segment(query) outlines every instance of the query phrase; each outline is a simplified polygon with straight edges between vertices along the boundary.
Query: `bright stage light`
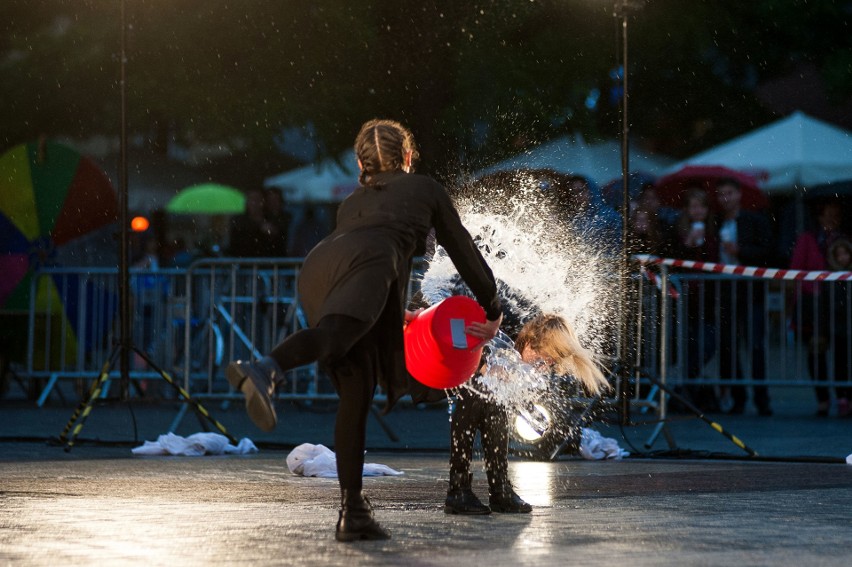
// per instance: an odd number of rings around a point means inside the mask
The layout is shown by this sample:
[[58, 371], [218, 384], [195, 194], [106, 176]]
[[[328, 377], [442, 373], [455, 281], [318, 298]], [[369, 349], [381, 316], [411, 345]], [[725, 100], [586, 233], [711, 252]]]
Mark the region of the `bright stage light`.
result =
[[542, 438], [548, 429], [551, 421], [550, 413], [542, 406], [538, 404], [534, 404], [529, 410], [523, 410], [516, 416], [514, 424], [518, 436], [524, 440], [530, 442], [534, 442]]

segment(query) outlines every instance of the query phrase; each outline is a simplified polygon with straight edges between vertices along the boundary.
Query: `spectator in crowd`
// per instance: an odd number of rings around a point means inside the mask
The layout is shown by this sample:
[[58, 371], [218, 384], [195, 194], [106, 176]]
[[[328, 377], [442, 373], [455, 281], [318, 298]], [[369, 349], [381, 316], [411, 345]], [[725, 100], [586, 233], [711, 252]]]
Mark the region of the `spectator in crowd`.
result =
[[287, 256], [299, 258], [303, 257], [330, 232], [329, 228], [324, 220], [324, 216], [320, 214], [317, 205], [305, 204], [301, 217], [295, 223], [292, 236], [288, 246]]
[[[720, 375], [722, 379], [745, 379], [737, 355], [738, 337], [745, 336], [750, 345], [751, 357], [751, 380], [765, 380], [764, 315], [764, 283], [759, 281], [739, 280], [720, 287]], [[761, 213], [743, 210], [741, 206], [742, 189], [738, 180], [724, 177], [717, 182], [716, 189], [720, 214], [719, 241], [719, 259], [725, 264], [765, 266], [771, 253], [772, 237], [768, 219]], [[723, 403], [730, 402], [729, 413], [739, 414], [744, 412], [747, 399], [746, 387], [740, 385], [722, 389]], [[768, 389], [764, 386], [754, 386], [753, 391], [753, 402], [760, 416], [772, 416]]]
[[194, 252], [190, 250], [184, 237], [177, 237], [174, 241], [171, 260], [171, 267], [187, 268], [195, 258]]
[[245, 212], [233, 218], [231, 222], [229, 250], [230, 255], [237, 257], [263, 257], [270, 256], [273, 249], [274, 232], [275, 228], [265, 217], [264, 191], [259, 188], [252, 188], [247, 191], [246, 195]]
[[[714, 322], [716, 299], [715, 286], [702, 275], [690, 270], [681, 300], [686, 302], [687, 324], [687, 378], [693, 382], [700, 376], [702, 368], [713, 356], [715, 349], [716, 328]], [[686, 188], [683, 199], [684, 205], [675, 223], [675, 256], [682, 259], [705, 262], [717, 262], [719, 249], [716, 222], [711, 210], [707, 192], [700, 186]], [[720, 410], [714, 388], [692, 384], [684, 390], [691, 402], [705, 412], [714, 412]]]
[[613, 209], [605, 204], [596, 186], [588, 179], [579, 175], [572, 175], [568, 176], [560, 175], [556, 180], [552, 194], [560, 218], [574, 229], [578, 235], [594, 240], [610, 253], [615, 253], [620, 248], [622, 223], [620, 215]]
[[[849, 353], [851, 349], [849, 341], [850, 337], [849, 328], [852, 321], [849, 315], [849, 282], [836, 283], [835, 297], [836, 299], [834, 313], [835, 322], [833, 340], [831, 345], [834, 355], [834, 377], [837, 382], [850, 382]], [[844, 238], [837, 238], [829, 248], [828, 263], [831, 269], [837, 271], [852, 271], [852, 242]], [[837, 386], [835, 390], [838, 417], [849, 417], [852, 413], [849, 402], [852, 398], [852, 389], [848, 386]]]
[[652, 213], [658, 220], [660, 227], [667, 235], [674, 226], [678, 216], [678, 210], [662, 205], [656, 186], [652, 183], [645, 183], [642, 187], [638, 196], [634, 204], [634, 209], [644, 209]]
[[269, 231], [269, 244], [268, 255], [274, 257], [282, 257], [287, 255], [291, 216], [285, 208], [284, 200], [280, 190], [275, 187], [271, 187], [264, 190], [264, 215]]
[[679, 212], [675, 223], [676, 241], [676, 253], [680, 258], [706, 262], [718, 262], [719, 245], [718, 240], [718, 231], [715, 218], [711, 211], [708, 194], [702, 187], [694, 186], [686, 189], [683, 200], [684, 206]]
[[630, 246], [633, 253], [648, 254], [660, 256], [668, 256], [671, 250], [669, 238], [658, 217], [653, 211], [640, 207], [633, 211], [629, 219]]
[[[808, 351], [808, 365], [812, 380], [826, 381], [828, 374], [827, 353], [831, 339], [831, 323], [839, 321], [839, 317], [832, 317], [832, 313], [840, 315], [837, 304], [832, 305], [828, 287], [836, 284], [822, 284], [814, 282], [800, 282], [801, 303], [793, 307], [794, 325]], [[829, 269], [830, 250], [835, 243], [842, 241], [848, 243], [840, 232], [842, 213], [839, 203], [825, 200], [818, 205], [816, 217], [817, 226], [800, 234], [795, 243], [790, 263], [792, 269], [811, 271], [820, 271]], [[837, 343], [838, 336], [845, 335], [846, 320], [842, 319], [843, 329], [835, 328], [835, 354], [841, 356], [839, 366], [835, 365], [835, 377], [840, 374], [846, 375], [846, 345]], [[831, 402], [830, 389], [824, 386], [816, 386], [817, 416], [828, 416]], [[835, 251], [830, 261], [836, 265], [841, 265], [844, 248], [840, 246]], [[845, 413], [848, 413], [848, 397], [844, 396]], [[834, 299], [842, 300], [841, 294], [834, 293]], [[838, 353], [838, 347], [844, 352]]]

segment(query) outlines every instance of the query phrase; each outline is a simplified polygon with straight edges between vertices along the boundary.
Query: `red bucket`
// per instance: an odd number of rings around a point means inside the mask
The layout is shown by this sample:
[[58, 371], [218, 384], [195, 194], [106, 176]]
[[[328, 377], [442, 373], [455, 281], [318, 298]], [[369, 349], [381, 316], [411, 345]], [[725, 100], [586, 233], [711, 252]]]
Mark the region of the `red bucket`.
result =
[[464, 329], [473, 322], [486, 322], [486, 316], [482, 307], [474, 300], [465, 296], [452, 296], [425, 310], [404, 328], [406, 366], [410, 374], [420, 382], [429, 387], [441, 389], [456, 387], [468, 380], [475, 372], [478, 367], [483, 347], [474, 348], [481, 339], [465, 334]]

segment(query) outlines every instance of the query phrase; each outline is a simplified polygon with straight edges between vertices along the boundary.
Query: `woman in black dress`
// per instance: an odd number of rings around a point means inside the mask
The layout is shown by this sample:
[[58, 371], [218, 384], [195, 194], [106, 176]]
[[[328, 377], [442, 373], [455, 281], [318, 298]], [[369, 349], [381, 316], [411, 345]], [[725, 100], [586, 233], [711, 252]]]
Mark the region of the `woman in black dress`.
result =
[[437, 243], [443, 246], [486, 314], [487, 322], [471, 324], [465, 332], [486, 342], [496, 335], [502, 317], [493, 274], [469, 235], [444, 188], [429, 177], [410, 173], [418, 154], [411, 132], [395, 121], [373, 119], [363, 125], [354, 143], [360, 169], [360, 187], [340, 204], [336, 229], [309, 253], [299, 274], [298, 291], [310, 328], [291, 334], [267, 356], [255, 362], [235, 361], [225, 371], [230, 384], [244, 393], [249, 416], [260, 429], [271, 430], [277, 421], [271, 395], [287, 370], [316, 361], [332, 379], [340, 399], [335, 426], [335, 448], [342, 503], [335, 537], [340, 541], [390, 538], [389, 534], [374, 520], [370, 504], [361, 494], [367, 418], [377, 384], [387, 393], [388, 409], [408, 390], [411, 379], [405, 368], [403, 330], [405, 297], [413, 258], [424, 253], [427, 235], [434, 228]]

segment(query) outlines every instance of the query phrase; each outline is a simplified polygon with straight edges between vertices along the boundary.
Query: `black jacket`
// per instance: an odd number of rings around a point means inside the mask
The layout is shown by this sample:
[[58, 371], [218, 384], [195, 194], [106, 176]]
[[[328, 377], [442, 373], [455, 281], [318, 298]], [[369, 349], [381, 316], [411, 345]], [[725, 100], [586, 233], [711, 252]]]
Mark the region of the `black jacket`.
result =
[[299, 276], [298, 288], [301, 302], [309, 323], [314, 326], [326, 315], [341, 314], [371, 323], [371, 330], [352, 350], [343, 363], [356, 368], [372, 368], [388, 397], [388, 407], [405, 394], [412, 379], [404, 368], [403, 311], [413, 258], [424, 253], [427, 234], [434, 228], [436, 240], [448, 253], [455, 266], [490, 319], [497, 319], [501, 309], [494, 276], [461, 221], [452, 201], [442, 186], [428, 177], [396, 171], [373, 176], [369, 185], [359, 187], [339, 206], [336, 229], [308, 254]]

